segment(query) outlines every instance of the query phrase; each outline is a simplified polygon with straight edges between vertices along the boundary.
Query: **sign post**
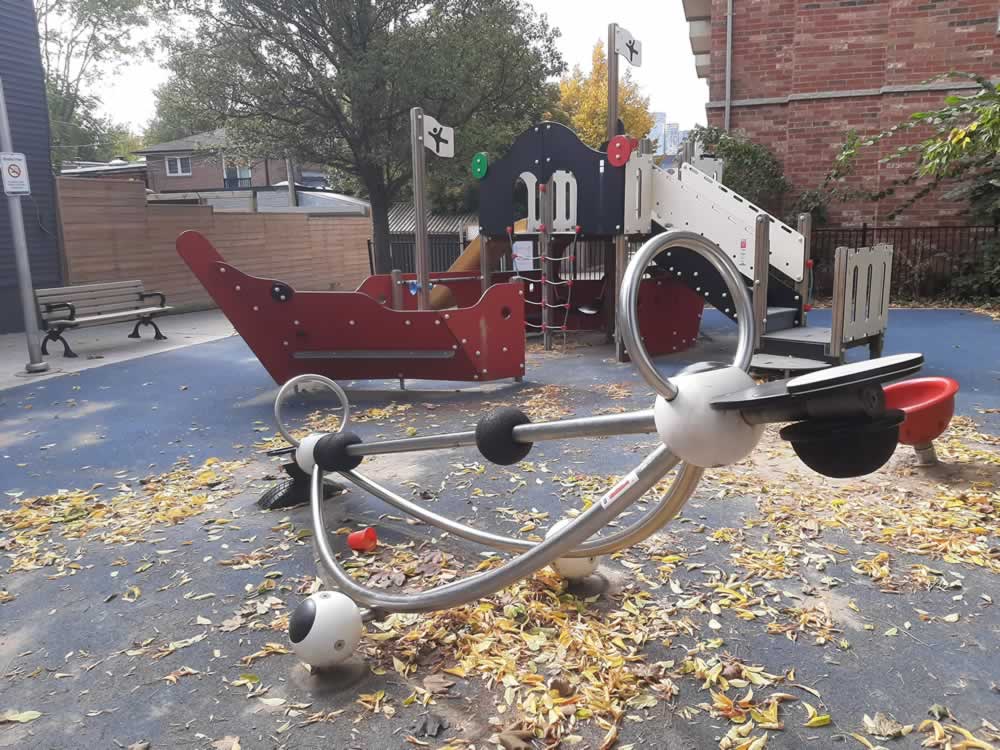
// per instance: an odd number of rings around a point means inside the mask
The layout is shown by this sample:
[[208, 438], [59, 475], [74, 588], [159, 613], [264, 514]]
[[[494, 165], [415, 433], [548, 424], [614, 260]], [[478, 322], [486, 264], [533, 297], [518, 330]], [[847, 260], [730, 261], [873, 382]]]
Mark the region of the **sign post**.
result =
[[[642, 60], [641, 43], [629, 31], [612, 22], [608, 27], [607, 49], [608, 71], [608, 109], [607, 134], [609, 161], [612, 156], [612, 141], [618, 134], [619, 55], [626, 58], [630, 65], [640, 67]], [[615, 290], [621, 289], [627, 257], [627, 247], [626, 238], [620, 227], [613, 241], [613, 254], [606, 262], [606, 271], [609, 265], [615, 280]], [[615, 341], [617, 362], [625, 362], [626, 355], [623, 339], [617, 323], [616, 304], [617, 306], [617, 292], [609, 296], [610, 302], [608, 306], [608, 338]]]
[[2, 81], [0, 79], [0, 172], [7, 200], [13, 237], [15, 259], [29, 359], [24, 369], [30, 373], [40, 373], [49, 370], [49, 365], [42, 359], [34, 300], [29, 258], [21, 205], [21, 196], [30, 195], [30, 186], [25, 156], [14, 152]]
[[430, 290], [429, 273], [429, 256], [427, 228], [425, 174], [425, 147], [441, 157], [450, 158], [454, 156], [454, 129], [441, 125], [435, 118], [425, 115], [421, 107], [413, 107], [410, 112], [413, 185], [415, 216], [415, 270], [417, 278], [417, 294], [418, 310], [429, 309]]

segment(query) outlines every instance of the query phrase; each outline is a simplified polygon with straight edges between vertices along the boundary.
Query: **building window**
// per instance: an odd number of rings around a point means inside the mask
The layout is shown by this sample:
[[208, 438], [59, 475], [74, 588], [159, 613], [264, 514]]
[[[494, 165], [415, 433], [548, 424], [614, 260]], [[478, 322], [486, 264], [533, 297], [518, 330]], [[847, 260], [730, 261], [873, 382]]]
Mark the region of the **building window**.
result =
[[227, 189], [240, 189], [252, 187], [252, 173], [250, 165], [226, 162], [224, 169], [224, 187]]
[[191, 169], [191, 158], [187, 156], [183, 157], [166, 157], [166, 171], [168, 176], [189, 176], [192, 174]]

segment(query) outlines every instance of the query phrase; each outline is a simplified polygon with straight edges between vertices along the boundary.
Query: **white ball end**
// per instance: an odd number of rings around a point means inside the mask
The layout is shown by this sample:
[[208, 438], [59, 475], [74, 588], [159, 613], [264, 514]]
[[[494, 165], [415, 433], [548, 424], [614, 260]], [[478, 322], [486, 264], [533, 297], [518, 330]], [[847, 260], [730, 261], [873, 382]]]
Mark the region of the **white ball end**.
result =
[[315, 464], [313, 453], [316, 444], [324, 435], [324, 433], [312, 433], [301, 440], [295, 451], [295, 460], [298, 466], [305, 472], [311, 475]]
[[[550, 563], [551, 567], [563, 577], [570, 581], [581, 580], [593, 574], [599, 566], [600, 558], [595, 556], [593, 557], [573, 557], [559, 558]], [[568, 526], [574, 519], [565, 518], [556, 522], [546, 533], [547, 538]]]
[[311, 595], [297, 606], [289, 620], [289, 636], [292, 647], [299, 659], [313, 667], [324, 668], [335, 666], [349, 658], [359, 643], [363, 628], [360, 609], [349, 597], [338, 591], [321, 591]]
[[711, 401], [717, 397], [753, 386], [755, 382], [747, 373], [733, 366], [722, 366], [714, 369], [682, 374], [671, 379], [678, 388], [678, 394], [672, 402], [658, 396], [654, 408], [655, 424], [661, 441], [677, 456], [688, 463], [705, 468], [723, 466], [741, 460], [751, 453], [762, 435], [764, 425], [748, 425], [737, 411], [719, 411], [711, 407]]

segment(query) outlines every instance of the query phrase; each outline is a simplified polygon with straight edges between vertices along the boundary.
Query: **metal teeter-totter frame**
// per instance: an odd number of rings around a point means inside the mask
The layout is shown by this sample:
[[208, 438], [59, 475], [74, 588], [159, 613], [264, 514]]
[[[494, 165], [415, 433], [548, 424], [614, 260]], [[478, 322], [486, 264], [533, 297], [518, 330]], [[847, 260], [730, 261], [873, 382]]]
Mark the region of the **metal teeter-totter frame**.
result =
[[[715, 244], [695, 232], [676, 230], [654, 236], [639, 249], [625, 270], [618, 308], [618, 321], [628, 353], [642, 376], [658, 395], [653, 408], [626, 413], [533, 423], [518, 409], [500, 409], [482, 418], [475, 430], [370, 442], [346, 431], [350, 409], [346, 393], [333, 380], [304, 374], [285, 383], [276, 399], [275, 414], [281, 433], [295, 446], [297, 463], [311, 474], [311, 512], [317, 556], [325, 581], [340, 591], [316, 593], [299, 605], [290, 620], [290, 639], [302, 659], [317, 667], [340, 663], [360, 637], [362, 618], [372, 619], [396, 612], [426, 612], [459, 606], [498, 591], [550, 564], [570, 579], [574, 570], [594, 571], [597, 556], [610, 554], [645, 540], [675, 517], [696, 489], [706, 467], [726, 465], [745, 458], [757, 444], [765, 423], [801, 421], [795, 427], [819, 427], [818, 433], [854, 437], [855, 431], [890, 451], [880, 462], [870, 460], [871, 445], [866, 443], [846, 459], [829, 461], [824, 447], [816, 460], [816, 433], [800, 429], [796, 434], [809, 445], [801, 451], [790, 437], [802, 461], [819, 471], [869, 473], [885, 462], [896, 444], [901, 416], [886, 410], [880, 383], [917, 371], [923, 362], [920, 354], [902, 355], [839, 367], [809, 376], [757, 386], [746, 373], [753, 351], [755, 335], [752, 301], [734, 261]], [[438, 514], [404, 498], [356, 470], [365, 456], [476, 446], [487, 460], [500, 464], [517, 463], [537, 441], [658, 432], [661, 444], [606, 492], [600, 500], [574, 518], [560, 521], [537, 543], [480, 530]], [[355, 582], [338, 561], [325, 528], [323, 481], [330, 470], [391, 506], [451, 534], [515, 556], [496, 568], [419, 592], [396, 595]], [[731, 366], [703, 362], [669, 379], [656, 368], [641, 341], [637, 306], [640, 284], [646, 268], [661, 252], [683, 248], [696, 252], [719, 273], [730, 293], [738, 327], [738, 342]], [[280, 407], [286, 392], [306, 379], [317, 379], [332, 389], [341, 401], [344, 417], [338, 433], [308, 436], [298, 443], [284, 426]], [[598, 534], [679, 465], [679, 471], [662, 497], [629, 526], [603, 535]], [[852, 453], [854, 441], [842, 438], [844, 453]]]
[[[449, 584], [413, 594], [391, 594], [356, 583], [337, 560], [326, 533], [322, 489], [324, 470], [317, 464], [312, 471], [311, 513], [320, 564], [329, 581], [359, 604], [370, 609], [369, 618], [388, 612], [423, 612], [453, 607], [502, 589], [561, 557], [590, 557], [610, 554], [646, 539], [674, 517], [693, 493], [705, 469], [681, 461], [668, 447], [661, 445], [609, 489], [602, 498], [558, 533], [538, 543], [487, 532], [444, 517], [402, 497], [353, 469], [338, 472], [342, 477], [399, 510], [457, 536], [503, 552], [521, 553], [500, 567]], [[642, 376], [667, 400], [677, 396], [677, 386], [658, 372], [640, 342], [636, 304], [643, 271], [661, 250], [685, 246], [706, 258], [722, 275], [738, 308], [739, 343], [732, 365], [746, 371], [752, 354], [753, 318], [750, 299], [733, 262], [712, 243], [693, 233], [680, 231], [656, 235], [641, 248], [626, 270], [619, 311], [621, 328], [626, 332], [627, 347]], [[600, 436], [651, 433], [656, 431], [652, 408], [633, 412], [518, 425], [512, 429], [513, 440], [526, 446], [538, 441]], [[349, 445], [345, 452], [350, 458], [477, 445], [476, 430]], [[591, 538], [664, 478], [679, 463], [680, 471], [660, 501], [629, 526], [605, 536]], [[282, 424], [279, 406], [285, 392], [307, 379], [319, 380], [332, 388], [348, 412], [347, 394], [333, 381], [306, 374], [285, 383], [276, 401], [276, 416], [285, 439], [292, 437]]]

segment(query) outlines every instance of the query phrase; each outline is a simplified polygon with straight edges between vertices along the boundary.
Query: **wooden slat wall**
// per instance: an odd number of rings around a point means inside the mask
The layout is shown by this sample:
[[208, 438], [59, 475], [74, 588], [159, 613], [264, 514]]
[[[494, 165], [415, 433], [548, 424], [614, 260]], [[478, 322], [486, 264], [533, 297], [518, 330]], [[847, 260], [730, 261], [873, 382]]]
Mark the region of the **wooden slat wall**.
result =
[[146, 206], [143, 184], [109, 179], [58, 178], [61, 218], [68, 276], [66, 285], [140, 279], [147, 290], [164, 291], [171, 307], [192, 308], [211, 306], [210, 298], [176, 253], [175, 240], [180, 233], [190, 228], [202, 232], [228, 261], [249, 274], [283, 280], [297, 290], [354, 290], [368, 274], [368, 241], [371, 236], [370, 218], [266, 213], [214, 213], [211, 207], [190, 205], [170, 206]]

